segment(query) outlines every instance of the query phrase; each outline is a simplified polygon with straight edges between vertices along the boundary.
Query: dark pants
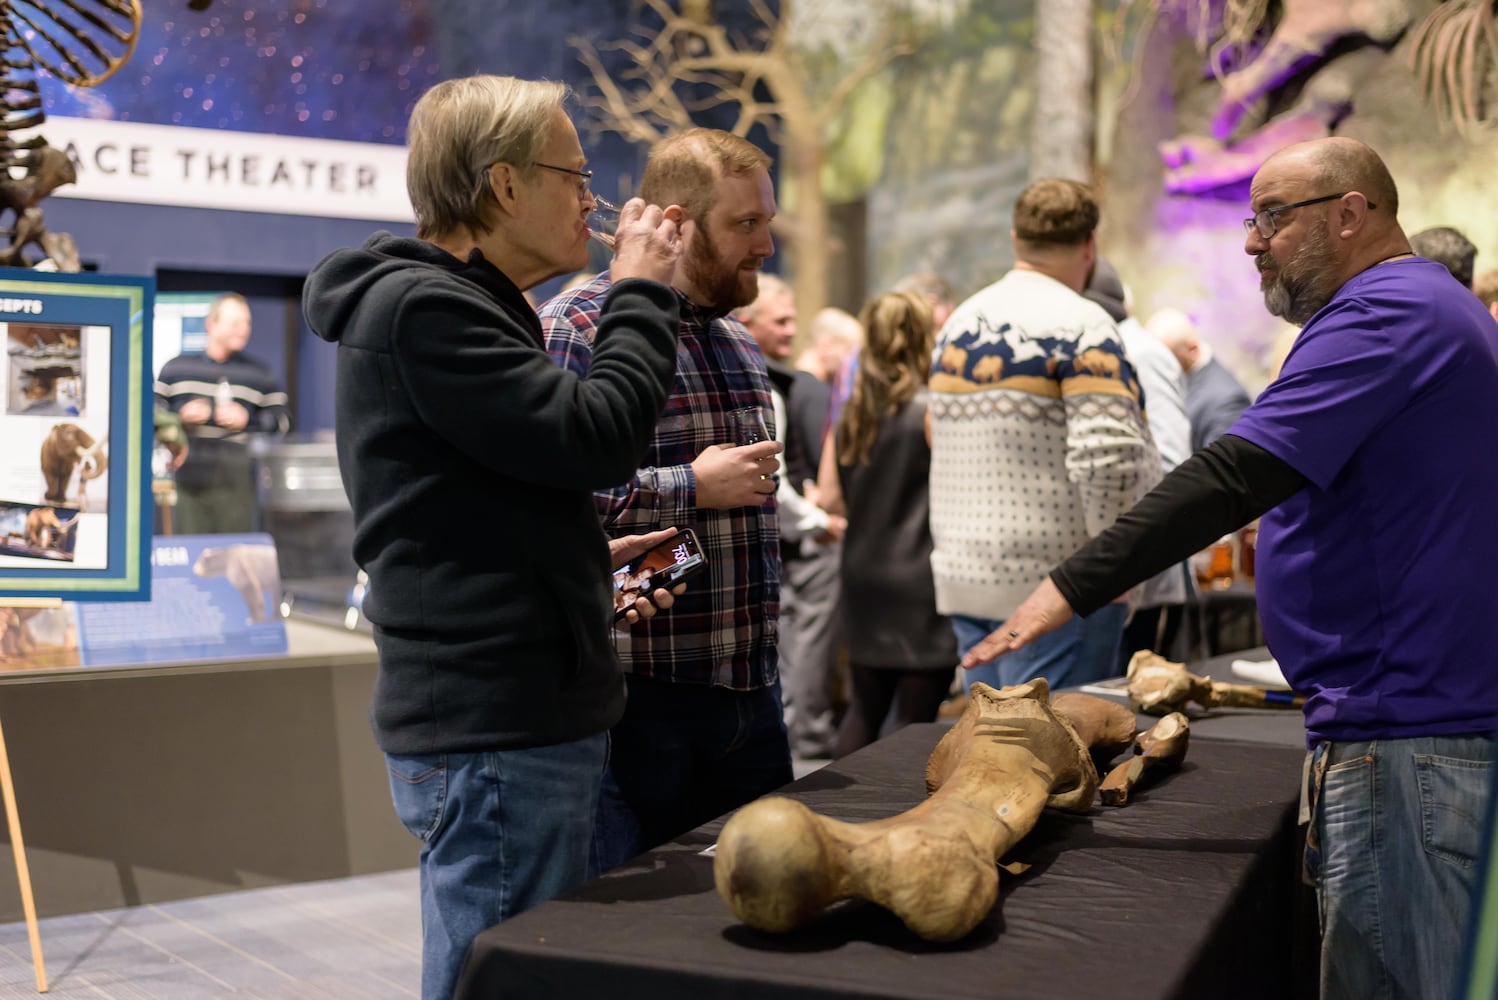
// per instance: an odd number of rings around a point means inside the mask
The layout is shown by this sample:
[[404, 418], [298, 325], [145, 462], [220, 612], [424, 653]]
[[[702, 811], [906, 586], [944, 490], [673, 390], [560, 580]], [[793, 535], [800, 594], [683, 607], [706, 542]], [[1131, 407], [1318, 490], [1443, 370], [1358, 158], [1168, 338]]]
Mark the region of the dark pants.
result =
[[1138, 650], [1151, 650], [1168, 659], [1183, 662], [1188, 658], [1186, 648], [1176, 648], [1184, 616], [1184, 606], [1176, 604], [1136, 609], [1125, 628], [1121, 646], [1120, 673], [1125, 673], [1129, 662]]
[[936, 720], [939, 708], [948, 695], [953, 682], [953, 667], [948, 663], [937, 669], [872, 668], [854, 663], [852, 667], [852, 693], [848, 710], [839, 728], [834, 754], [840, 758], [873, 742], [879, 737], [882, 725], [893, 709], [893, 716], [890, 720], [891, 731], [916, 723], [930, 723]]
[[793, 775], [778, 685], [745, 693], [704, 685], [659, 682], [629, 676], [625, 716], [610, 732], [610, 758], [601, 793], [590, 873], [597, 875], [790, 782]]
[[216, 442], [198, 442], [190, 447], [188, 462], [177, 478], [177, 505], [173, 514], [173, 533], [187, 535], [245, 533], [254, 531], [257, 505], [252, 463], [247, 450], [241, 446]]
[[226, 534], [244, 534], [254, 530], [256, 498], [250, 485], [213, 484], [205, 487], [177, 487], [177, 503], [173, 515], [173, 533], [183, 535]]

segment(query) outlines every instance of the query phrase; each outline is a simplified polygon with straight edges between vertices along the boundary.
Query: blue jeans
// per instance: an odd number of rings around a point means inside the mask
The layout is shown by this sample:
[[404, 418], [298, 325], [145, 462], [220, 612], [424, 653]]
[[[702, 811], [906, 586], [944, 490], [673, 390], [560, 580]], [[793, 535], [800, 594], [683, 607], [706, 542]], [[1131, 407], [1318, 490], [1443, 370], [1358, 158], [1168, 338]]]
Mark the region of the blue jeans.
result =
[[746, 693], [708, 685], [663, 682], [628, 676], [625, 717], [611, 730], [609, 764], [601, 793], [590, 873], [599, 874], [792, 781], [793, 774], [778, 684]]
[[[965, 690], [970, 691], [972, 683], [980, 681], [994, 688], [1020, 684], [1039, 676], [1045, 676], [1052, 691], [1093, 682], [1119, 674], [1118, 657], [1127, 616], [1127, 605], [1111, 602], [1085, 618], [1073, 618], [1056, 630], [1035, 640], [1022, 649], [970, 670], [961, 671]], [[980, 641], [1003, 624], [1000, 620], [955, 615], [951, 618], [960, 656], [964, 655]]]
[[1312, 753], [1312, 773], [1324, 768], [1308, 834], [1307, 871], [1316, 883], [1322, 925], [1321, 992], [1322, 1000], [1380, 1000], [1450, 996], [1462, 959], [1463, 936], [1491, 781], [1492, 741], [1482, 735], [1318, 744]]
[[422, 841], [419, 866], [423, 938], [422, 1000], [450, 1000], [471, 941], [484, 929], [586, 881], [588, 855], [601, 780], [608, 753], [608, 735], [603, 733], [582, 740], [539, 748], [460, 754], [406, 756], [386, 755], [395, 811], [408, 830]]

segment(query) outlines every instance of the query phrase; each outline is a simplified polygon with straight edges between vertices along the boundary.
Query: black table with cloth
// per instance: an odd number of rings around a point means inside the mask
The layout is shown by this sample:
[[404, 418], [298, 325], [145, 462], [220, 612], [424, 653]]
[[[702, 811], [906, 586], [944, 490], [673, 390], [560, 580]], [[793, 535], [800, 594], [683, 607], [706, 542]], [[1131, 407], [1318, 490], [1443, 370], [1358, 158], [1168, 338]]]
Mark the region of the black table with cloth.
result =
[[[1000, 900], [971, 936], [951, 946], [923, 942], [884, 909], [862, 900], [841, 904], [801, 930], [780, 936], [757, 932], [739, 922], [713, 889], [712, 858], [701, 856], [723, 825], [718, 819], [585, 886], [486, 931], [475, 941], [458, 999], [603, 996], [608, 998], [817, 997], [1168, 998], [1293, 997], [1314, 989], [1314, 964], [1307, 968], [1305, 897], [1296, 886], [1299, 858], [1295, 819], [1303, 752], [1295, 747], [1215, 738], [1194, 740], [1179, 772], [1147, 779], [1124, 808], [1096, 806], [1085, 816], [1047, 810], [1031, 833], [1003, 860], [1033, 866], [1019, 877], [1001, 872]], [[825, 815], [848, 821], [874, 820], [901, 812], [923, 801], [925, 761], [947, 726], [914, 725], [786, 787], [782, 792]]]

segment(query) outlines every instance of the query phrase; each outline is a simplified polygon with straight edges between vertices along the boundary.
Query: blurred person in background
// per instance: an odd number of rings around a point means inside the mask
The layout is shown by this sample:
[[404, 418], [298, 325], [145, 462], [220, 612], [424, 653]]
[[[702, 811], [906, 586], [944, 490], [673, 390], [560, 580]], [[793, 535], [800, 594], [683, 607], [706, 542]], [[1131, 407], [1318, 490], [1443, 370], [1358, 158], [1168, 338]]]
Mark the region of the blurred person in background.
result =
[[823, 433], [830, 395], [828, 386], [811, 373], [788, 367], [798, 327], [793, 290], [780, 277], [760, 272], [756, 300], [734, 312], [764, 353], [773, 392], [775, 439], [784, 445], [783, 472], [776, 491], [781, 551], [781, 597], [778, 650], [785, 722], [793, 755], [804, 760], [831, 757], [837, 717], [837, 669], [842, 646], [837, 614], [841, 539], [846, 521], [818, 506], [815, 481], [823, 447]]
[[[932, 305], [934, 329], [939, 332], [956, 305], [956, 293], [950, 283], [933, 272], [913, 272], [896, 282], [891, 291], [920, 294]], [[832, 395], [826, 431], [830, 434], [851, 394], [858, 365], [859, 350], [856, 346], [843, 361], [832, 379]]]
[[251, 434], [284, 434], [289, 426], [288, 396], [269, 367], [244, 353], [251, 337], [251, 314], [246, 298], [233, 292], [217, 296], [210, 306], [205, 322], [207, 336], [203, 354], [182, 354], [166, 363], [155, 383], [156, 401], [180, 417], [192, 446], [187, 460], [175, 471], [177, 500], [173, 529], [180, 534], [243, 533], [255, 529], [256, 494], [250, 450]]
[[1474, 279], [1473, 290], [1483, 304], [1498, 321], [1498, 267], [1482, 273]]
[[951, 686], [957, 649], [950, 622], [937, 612], [931, 565], [932, 544], [929, 520], [930, 446], [928, 440], [926, 383], [935, 334], [931, 304], [921, 294], [892, 292], [871, 301], [860, 314], [866, 338], [851, 399], [840, 415], [831, 447], [824, 449], [820, 478], [822, 503], [849, 518], [842, 554], [842, 595], [840, 610], [848, 643], [852, 677], [850, 705], [837, 734], [836, 756], [841, 757], [875, 740], [893, 706], [892, 727], [933, 721]]
[[1174, 354], [1186, 375], [1186, 406], [1191, 425], [1191, 451], [1196, 452], [1222, 435], [1250, 404], [1247, 389], [1216, 357], [1210, 344], [1199, 338], [1195, 322], [1184, 310], [1165, 308], [1153, 313], [1145, 325], [1147, 331], [1161, 341]]
[[[1166, 474], [1190, 456], [1191, 426], [1186, 407], [1185, 375], [1175, 355], [1160, 341], [1149, 334], [1131, 313], [1131, 295], [1111, 263], [1100, 255], [1083, 294], [1101, 306], [1117, 324], [1125, 349], [1137, 372], [1144, 393], [1146, 420]], [[1175, 659], [1183, 658], [1171, 652], [1183, 621], [1185, 604], [1195, 593], [1186, 562], [1166, 570], [1142, 584], [1124, 633], [1120, 657], [1121, 668], [1126, 668], [1133, 653], [1146, 648]]]
[[863, 329], [855, 317], [841, 309], [827, 307], [819, 311], [813, 318], [808, 331], [810, 343], [796, 359], [796, 370], [808, 373], [821, 382], [830, 385], [849, 358], [858, 352], [863, 340]]
[[1410, 246], [1415, 254], [1443, 265], [1460, 284], [1470, 289], [1473, 285], [1477, 248], [1465, 235], [1453, 227], [1442, 226], [1425, 229], [1409, 237]]

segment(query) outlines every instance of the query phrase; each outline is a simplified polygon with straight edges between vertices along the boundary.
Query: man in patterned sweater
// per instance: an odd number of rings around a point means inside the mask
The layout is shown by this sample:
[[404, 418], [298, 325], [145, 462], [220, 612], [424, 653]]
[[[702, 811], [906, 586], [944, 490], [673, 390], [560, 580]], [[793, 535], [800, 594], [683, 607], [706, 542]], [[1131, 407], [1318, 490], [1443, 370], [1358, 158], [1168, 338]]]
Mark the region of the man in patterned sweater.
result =
[[255, 494], [248, 445], [249, 433], [284, 433], [289, 426], [287, 396], [268, 367], [242, 353], [251, 335], [251, 314], [244, 296], [228, 292], [212, 302], [205, 323], [207, 341], [202, 355], [182, 355], [166, 363], [155, 383], [157, 402], [179, 416], [191, 441], [189, 458], [176, 472], [178, 503], [175, 518], [179, 534], [243, 533], [254, 528]]
[[[756, 299], [760, 266], [774, 252], [768, 224], [777, 211], [765, 153], [722, 130], [693, 129], [666, 140], [650, 153], [639, 192], [679, 225], [683, 248], [671, 281], [681, 308], [675, 384], [640, 469], [616, 489], [595, 493], [595, 503], [611, 538], [667, 527], [692, 527], [708, 560], [709, 575], [678, 598], [671, 612], [623, 629], [617, 647], [627, 678], [625, 717], [611, 730], [610, 762], [600, 802], [593, 867], [601, 872], [792, 780], [791, 759], [782, 717], [776, 646], [780, 572], [775, 494], [778, 444], [771, 440], [737, 447], [732, 411], [754, 407], [771, 422], [772, 404], [765, 360], [747, 330], [729, 312]], [[606, 271], [582, 286], [546, 302], [540, 312], [548, 350], [556, 362], [584, 377], [588, 372], [600, 309], [613, 282]]]
[[[1080, 295], [1097, 258], [1095, 231], [1100, 212], [1090, 188], [1073, 180], [1045, 179], [1030, 185], [1016, 201], [1012, 236], [1016, 262], [1010, 273], [961, 304], [942, 328], [933, 355], [930, 410], [932, 438], [931, 497], [934, 572], [938, 610], [952, 617], [960, 652], [965, 653], [1012, 612], [1057, 561], [1108, 526], [1161, 478], [1161, 462], [1144, 420], [1142, 391], [1112, 319], [1097, 305]], [[1115, 674], [1127, 604], [1112, 603], [995, 664], [965, 672], [964, 681], [1003, 686], [1043, 675], [1054, 689]]]

